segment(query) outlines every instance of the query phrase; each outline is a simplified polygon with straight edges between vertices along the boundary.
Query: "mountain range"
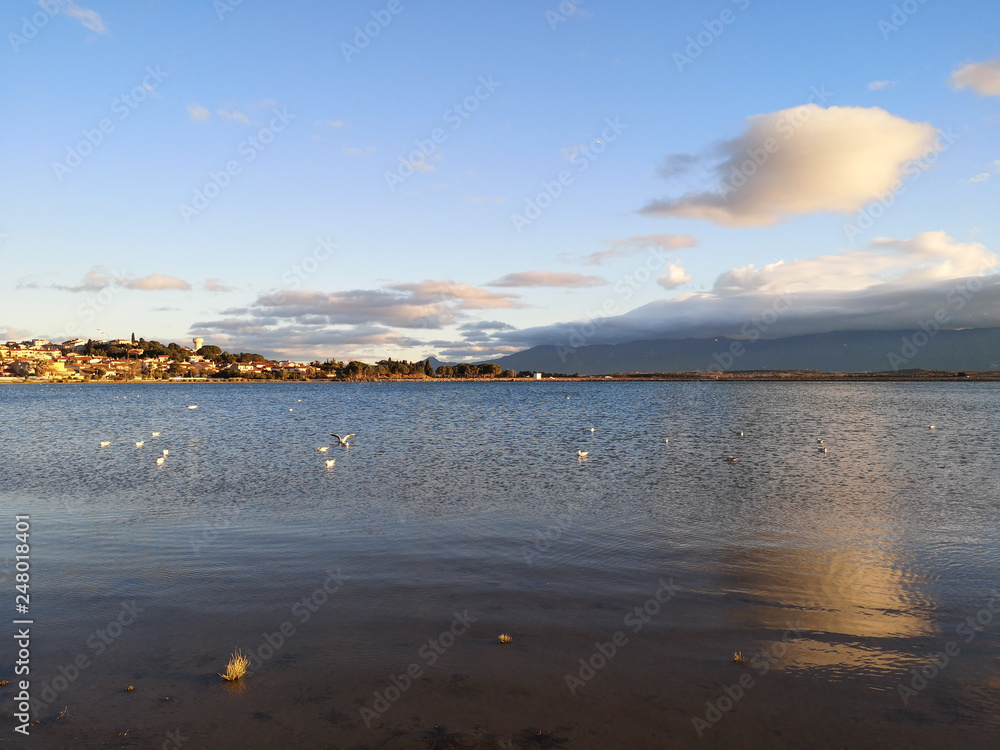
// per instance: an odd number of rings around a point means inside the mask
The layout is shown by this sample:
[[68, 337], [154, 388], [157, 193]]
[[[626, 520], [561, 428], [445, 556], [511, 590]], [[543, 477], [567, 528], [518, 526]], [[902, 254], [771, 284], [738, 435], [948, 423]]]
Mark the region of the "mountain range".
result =
[[701, 339], [648, 340], [617, 344], [572, 347], [549, 345], [536, 346], [514, 354], [491, 360], [505, 369], [588, 375], [635, 372], [666, 372], [758, 370], [813, 370], [833, 372], [876, 372], [913, 369], [986, 371], [1000, 369], [1000, 327], [958, 330], [843, 331], [775, 339], [740, 340], [722, 337]]

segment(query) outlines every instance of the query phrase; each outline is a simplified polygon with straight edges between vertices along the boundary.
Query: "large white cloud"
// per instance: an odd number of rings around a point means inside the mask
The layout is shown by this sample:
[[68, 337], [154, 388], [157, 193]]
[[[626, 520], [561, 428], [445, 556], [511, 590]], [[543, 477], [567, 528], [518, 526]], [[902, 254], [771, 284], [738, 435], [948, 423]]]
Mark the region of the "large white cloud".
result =
[[1000, 57], [981, 62], [967, 64], [953, 72], [950, 81], [951, 86], [958, 91], [970, 87], [978, 94], [982, 96], [1000, 96]]
[[905, 164], [939, 148], [937, 130], [930, 124], [910, 121], [893, 115], [878, 107], [824, 107], [809, 104], [749, 118], [746, 132], [721, 146], [722, 161], [714, 165], [711, 172], [717, 184], [711, 190], [690, 192], [678, 198], [651, 202], [640, 211], [645, 215], [699, 218], [726, 226], [763, 226], [778, 223], [793, 215], [822, 212], [853, 213], [888, 190], [902, 177]]

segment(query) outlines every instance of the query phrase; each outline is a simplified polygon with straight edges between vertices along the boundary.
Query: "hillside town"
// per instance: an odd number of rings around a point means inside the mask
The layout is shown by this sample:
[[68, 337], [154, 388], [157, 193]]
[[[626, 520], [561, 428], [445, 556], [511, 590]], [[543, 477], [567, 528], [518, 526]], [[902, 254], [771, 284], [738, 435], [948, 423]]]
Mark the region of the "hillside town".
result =
[[435, 371], [430, 361], [382, 360], [373, 365], [357, 361], [342, 362], [331, 359], [304, 363], [287, 360], [274, 361], [254, 353], [232, 354], [195, 337], [192, 348], [134, 338], [96, 340], [79, 338], [57, 343], [42, 339], [10, 341], [0, 345], [0, 382], [95, 382], [145, 380], [182, 381], [216, 379], [263, 380], [306, 380], [317, 379], [359, 381], [440, 378], [478, 379], [535, 377], [531, 372], [515, 373], [494, 364], [441, 365]]
[[196, 349], [131, 339], [114, 339], [103, 341], [75, 339], [56, 344], [40, 338], [18, 342], [9, 341], [0, 345], [0, 381], [32, 379], [58, 382], [120, 380], [172, 380], [218, 378], [296, 379], [329, 376], [332, 367], [324, 371], [316, 367], [293, 361], [269, 361], [257, 354], [229, 355], [217, 347], [202, 347], [200, 338], [195, 340]]

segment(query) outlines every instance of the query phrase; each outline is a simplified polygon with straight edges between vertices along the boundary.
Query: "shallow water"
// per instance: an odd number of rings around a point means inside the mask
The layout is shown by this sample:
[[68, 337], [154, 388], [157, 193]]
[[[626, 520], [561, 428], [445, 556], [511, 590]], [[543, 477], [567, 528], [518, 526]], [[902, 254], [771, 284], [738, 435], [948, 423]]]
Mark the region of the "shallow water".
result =
[[[1000, 734], [1000, 596], [999, 387], [980, 383], [689, 383], [158, 384], [0, 387], [0, 503], [10, 531], [0, 553], [4, 586], [13, 600], [13, 513], [31, 515], [32, 697], [42, 701], [28, 741], [7, 732], [0, 744], [23, 747], [412, 747], [930, 747], [989, 741]], [[234, 647], [252, 651], [254, 672], [234, 691], [217, 676]], [[0, 652], [3, 722], [12, 725], [14, 651]], [[349, 449], [331, 447], [330, 432], [358, 432]], [[928, 666], [952, 642], [948, 663]]]

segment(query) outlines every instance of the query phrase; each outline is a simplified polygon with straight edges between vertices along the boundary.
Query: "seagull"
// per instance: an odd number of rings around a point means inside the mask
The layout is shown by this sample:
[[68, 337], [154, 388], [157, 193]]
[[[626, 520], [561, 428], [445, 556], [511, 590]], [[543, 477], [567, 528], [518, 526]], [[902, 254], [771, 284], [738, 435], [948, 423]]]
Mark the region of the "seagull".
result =
[[143, 440], [144, 441], [139, 441], [135, 443], [135, 447], [140, 448], [144, 446], [145, 441]]
[[190, 405], [187, 407], [189, 410], [193, 410], [199, 408], [198, 405]]
[[738, 462], [739, 459], [733, 456], [727, 456], [726, 460], [729, 462]]
[[578, 450], [577, 453], [578, 457], [583, 458], [587, 458], [585, 457], [589, 456], [589, 451]]
[[665, 437], [664, 444], [669, 444], [669, 439], [666, 439]]
[[933, 430], [937, 428], [936, 427], [935, 425], [929, 425], [928, 428], [929, 429]]
[[595, 432], [595, 428], [593, 427], [591, 427], [590, 430], [591, 433]]
[[741, 430], [736, 434], [740, 437], [742, 437], [744, 436], [744, 432]]
[[158, 457], [156, 460], [156, 464], [159, 465], [163, 465], [165, 461], [165, 457]]
[[162, 454], [165, 458], [168, 454], [169, 456], [169, 450], [165, 449], [162, 450]]
[[153, 437], [159, 437], [161, 434], [161, 432], [152, 432], [151, 435]]
[[99, 443], [100, 447], [106, 447], [110, 445], [110, 441], [103, 441]]
[[826, 447], [820, 446], [817, 450], [821, 453], [827, 453], [827, 449]]
[[353, 433], [342, 437], [334, 433], [330, 433], [330, 435], [338, 440], [338, 444], [345, 447], [349, 447], [350, 444], [348, 442], [349, 439], [357, 435]]
[[330, 468], [334, 466], [336, 462], [336, 459], [330, 459], [325, 461], [327, 468]]
[[817, 443], [822, 445], [824, 442], [824, 440], [822, 439], [817, 439]]
[[317, 447], [316, 449], [318, 452], [325, 453], [329, 450], [329, 446], [324, 446], [322, 447]]

